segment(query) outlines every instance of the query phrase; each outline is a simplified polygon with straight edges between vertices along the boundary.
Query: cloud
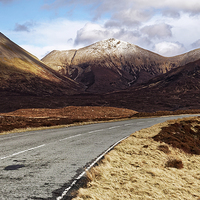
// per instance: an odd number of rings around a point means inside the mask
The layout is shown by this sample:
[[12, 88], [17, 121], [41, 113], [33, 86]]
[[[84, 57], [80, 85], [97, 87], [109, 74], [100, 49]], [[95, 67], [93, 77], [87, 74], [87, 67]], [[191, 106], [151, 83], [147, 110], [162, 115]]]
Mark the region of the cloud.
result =
[[171, 30], [172, 26], [169, 25], [164, 23], [160, 23], [162, 24], [157, 24], [146, 26], [141, 29], [141, 32], [147, 35], [151, 38], [156, 38], [161, 39], [169, 37], [172, 37], [172, 33]]
[[106, 35], [109, 37], [110, 34], [109, 31], [108, 31], [99, 25], [97, 24], [91, 23], [87, 23], [84, 27], [77, 31], [77, 35], [75, 41], [75, 45], [87, 45], [92, 44], [92, 43], [100, 40], [105, 39]]
[[16, 23], [15, 26], [14, 31], [21, 32], [25, 32], [23, 31], [27, 32], [30, 32], [30, 28], [35, 25], [33, 24], [35, 23], [27, 22], [23, 24], [20, 24]]
[[161, 43], [157, 43], [155, 46], [154, 51], [159, 54], [165, 56], [169, 57], [172, 56], [178, 55], [183, 53], [185, 50], [184, 46], [182, 46], [184, 45], [177, 42], [176, 43], [170, 42], [159, 42]]
[[95, 12], [90, 12], [93, 13], [97, 17], [109, 12], [115, 13], [119, 13], [121, 11], [129, 9], [148, 11], [149, 8], [152, 8], [163, 11], [166, 15], [166, 7], [168, 11], [168, 15], [171, 12], [171, 14], [174, 13], [173, 15], [169, 15], [170, 16], [174, 16], [175, 12], [177, 17], [178, 13], [182, 12], [186, 12], [194, 15], [198, 15], [200, 12], [200, 4], [199, 0], [175, 0], [177, 1], [171, 0], [161, 0], [163, 1], [157, 0], [150, 1], [148, 0], [122, 0], [124, 1], [118, 0], [80, 0], [55, 0], [54, 2], [49, 4], [46, 4], [42, 7], [45, 9], [52, 9], [61, 7], [65, 6], [80, 5], [87, 6], [89, 5], [95, 7]]
[[136, 43], [141, 36], [140, 37], [140, 33], [135, 30], [133, 31], [127, 30], [122, 28], [120, 29], [110, 28], [108, 29], [101, 25], [93, 23], [87, 23], [85, 26], [78, 31], [77, 30], [77, 35], [75, 40], [75, 44], [76, 46], [85, 45], [83, 46], [89, 45], [95, 42], [100, 41], [105, 39], [114, 38], [122, 40], [133, 43]]
[[192, 48], [200, 48], [200, 39], [191, 44]]
[[[50, 13], [51, 20], [47, 21], [41, 20], [35, 24], [31, 24], [20, 22], [16, 23], [14, 28], [8, 36], [11, 38], [17, 38], [16, 42], [20, 45], [27, 47], [30, 52], [40, 58], [47, 53], [55, 49], [60, 50], [76, 48], [77, 49], [101, 40], [115, 37], [114, 38], [132, 43], [152, 51], [168, 56], [180, 53], [186, 50], [190, 50], [192, 43], [193, 47], [198, 46], [200, 28], [198, 25], [200, 18], [200, 0], [161, 0], [122, 0], [49, 0], [45, 0], [46, 4], [43, 5], [43, 14]], [[70, 10], [74, 13], [70, 16], [71, 21], [63, 18], [52, 19], [55, 17], [62, 16], [67, 17]], [[0, 0], [0, 3], [13, 2], [17, 0]], [[52, 15], [52, 9], [56, 9], [56, 15]], [[86, 14], [88, 20], [83, 20]], [[178, 43], [173, 41], [178, 41]]]
[[[54, 50], [65, 50], [74, 49], [74, 42], [77, 32], [77, 30], [80, 30], [87, 23], [84, 21], [71, 21], [61, 18], [53, 20], [34, 23], [33, 24], [34, 29], [28, 28], [29, 32], [26, 31], [26, 25], [24, 31], [22, 31], [23, 29], [8, 31], [3, 31], [5, 35], [12, 39], [14, 42], [23, 47], [28, 51], [34, 55], [41, 59], [46, 53], [51, 51]], [[14, 28], [19, 28], [18, 26]]]
[[165, 9], [162, 11], [162, 15], [166, 17], [172, 18], [177, 19], [175, 18], [180, 18], [180, 14], [178, 10], [168, 9], [169, 8]]
[[112, 16], [111, 20], [108, 20], [106, 24], [105, 23], [105, 27], [136, 27], [140, 25], [144, 22], [148, 21], [152, 16], [153, 13], [151, 11], [147, 11], [131, 9], [126, 9], [128, 10], [123, 10], [116, 13]]

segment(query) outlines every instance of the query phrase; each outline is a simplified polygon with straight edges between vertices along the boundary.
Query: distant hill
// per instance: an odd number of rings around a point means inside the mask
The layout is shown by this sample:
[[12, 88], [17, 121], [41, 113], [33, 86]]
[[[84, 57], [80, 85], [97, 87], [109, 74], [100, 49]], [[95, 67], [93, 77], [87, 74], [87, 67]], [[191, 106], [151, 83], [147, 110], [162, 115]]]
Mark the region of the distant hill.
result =
[[67, 77], [63, 77], [47, 66], [34, 56], [17, 45], [1, 33], [0, 34], [0, 91], [8, 92], [12, 92], [24, 94], [42, 95], [71, 94], [75, 93], [82, 90], [83, 86], [68, 78]]
[[169, 58], [161, 56], [132, 44], [114, 39], [108, 39], [78, 50], [53, 51], [43, 58], [42, 61], [50, 67], [61, 74], [87, 86], [87, 92], [103, 93], [115, 91], [129, 88], [131, 86], [143, 83], [158, 75], [163, 74], [174, 68], [187, 64], [188, 62], [192, 62], [200, 58], [200, 48], [191, 52], [182, 55]]

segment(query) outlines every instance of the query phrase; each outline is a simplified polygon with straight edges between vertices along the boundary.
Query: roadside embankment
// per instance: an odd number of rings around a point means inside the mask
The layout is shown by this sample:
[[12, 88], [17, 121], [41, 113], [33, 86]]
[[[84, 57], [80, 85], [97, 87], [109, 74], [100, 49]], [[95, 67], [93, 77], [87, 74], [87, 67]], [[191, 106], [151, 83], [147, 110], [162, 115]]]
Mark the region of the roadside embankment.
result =
[[103, 160], [90, 170], [87, 174], [87, 179], [88, 181], [85, 188], [80, 188], [76, 197], [72, 200], [83, 200], [87, 199], [100, 200], [104, 199], [108, 200], [135, 199], [166, 199], [170, 200], [185, 199], [200, 199], [200, 188], [199, 190], [200, 181], [200, 121], [199, 117], [168, 121], [134, 133], [129, 137], [123, 141], [107, 154]]

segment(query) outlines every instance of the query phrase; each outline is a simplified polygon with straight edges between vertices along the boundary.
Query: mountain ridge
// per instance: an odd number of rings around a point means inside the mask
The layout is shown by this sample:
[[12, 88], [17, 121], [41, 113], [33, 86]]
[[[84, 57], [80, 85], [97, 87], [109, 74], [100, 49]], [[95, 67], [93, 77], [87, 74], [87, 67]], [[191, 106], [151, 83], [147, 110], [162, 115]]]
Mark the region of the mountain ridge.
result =
[[135, 45], [112, 38], [113, 39], [104, 40], [82, 48], [77, 50], [52, 51], [41, 60], [54, 70], [65, 76], [85, 85], [87, 87], [86, 91], [91, 92], [98, 92], [102, 93], [126, 89], [133, 85], [137, 85], [143, 83], [160, 74], [164, 74], [172, 69], [196, 60], [200, 58], [200, 49], [195, 50], [178, 56], [170, 57], [164, 57], [150, 51], [141, 48]]
[[39, 59], [28, 52], [13, 42], [11, 40], [1, 33], [0, 34], [0, 70], [1, 68], [0, 75], [0, 90], [5, 91], [13, 91], [22, 93], [26, 93], [38, 95], [49, 94], [63, 94], [72, 93], [83, 90], [81, 85], [72, 80], [67, 77], [64, 77], [50, 68], [39, 60]]

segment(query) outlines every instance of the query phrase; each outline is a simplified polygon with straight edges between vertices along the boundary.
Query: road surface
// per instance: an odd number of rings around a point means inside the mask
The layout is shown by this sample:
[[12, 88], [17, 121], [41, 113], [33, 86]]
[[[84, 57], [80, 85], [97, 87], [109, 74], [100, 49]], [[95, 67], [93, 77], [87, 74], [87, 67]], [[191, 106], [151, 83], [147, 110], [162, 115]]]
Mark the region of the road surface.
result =
[[[170, 119], [180, 118], [182, 116], [172, 116], [170, 117], [147, 118], [139, 119], [134, 119], [125, 121], [101, 123], [88, 125], [70, 127], [64, 128], [35, 131], [5, 135], [0, 136], [0, 200], [7, 200], [56, 199], [56, 196], [59, 196], [72, 178], [84, 171], [84, 167], [112, 145], [121, 139], [139, 130]], [[61, 188], [60, 194], [56, 192]], [[188, 115], [184, 115], [185, 118]]]

